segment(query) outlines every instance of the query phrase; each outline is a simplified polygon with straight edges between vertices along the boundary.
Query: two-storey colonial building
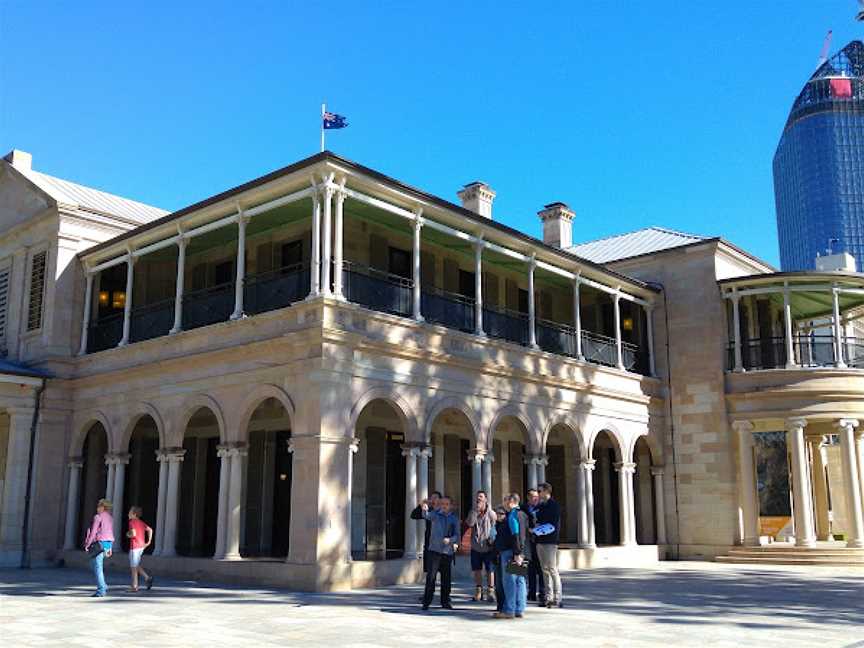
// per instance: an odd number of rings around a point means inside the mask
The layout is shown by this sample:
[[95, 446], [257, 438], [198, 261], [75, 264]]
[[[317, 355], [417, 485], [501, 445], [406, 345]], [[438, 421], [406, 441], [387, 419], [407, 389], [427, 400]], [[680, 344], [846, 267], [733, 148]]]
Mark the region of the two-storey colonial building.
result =
[[[464, 513], [478, 488], [499, 496], [549, 480], [563, 506], [561, 565], [642, 564], [663, 557], [715, 556], [759, 538], [753, 458], [746, 434], [764, 429], [790, 429], [795, 493], [818, 450], [825, 434], [839, 433], [844, 460], [840, 476], [848, 491], [848, 545], [861, 546], [861, 443], [853, 397], [842, 407], [821, 405], [859, 387], [852, 341], [833, 337], [839, 363], [811, 333], [815, 319], [857, 314], [857, 275], [813, 278], [835, 298], [834, 310], [785, 307], [786, 346], [768, 340], [755, 315], [776, 321], [778, 293], [797, 303], [812, 280], [777, 276], [769, 266], [726, 243], [656, 229], [572, 248], [573, 212], [561, 202], [541, 209], [543, 240], [534, 239], [491, 218], [495, 192], [480, 182], [459, 191], [460, 207], [326, 151], [171, 214], [35, 172], [27, 155], [14, 150], [0, 165], [0, 314], [7, 358], [0, 365], [0, 561], [10, 565], [23, 559], [82, 561], [81, 536], [99, 496], [114, 500], [118, 533], [128, 505], [141, 504], [156, 533], [154, 558], [165, 571], [322, 590], [417, 579], [423, 530], [407, 515], [433, 489], [448, 493]], [[750, 332], [728, 351], [727, 301]], [[795, 519], [802, 545], [817, 522], [796, 503]], [[780, 372], [764, 364], [762, 345], [789, 353]], [[808, 403], [786, 401], [799, 381], [814, 381]], [[766, 380], [780, 396], [756, 408]], [[758, 295], [771, 295], [767, 312]]]

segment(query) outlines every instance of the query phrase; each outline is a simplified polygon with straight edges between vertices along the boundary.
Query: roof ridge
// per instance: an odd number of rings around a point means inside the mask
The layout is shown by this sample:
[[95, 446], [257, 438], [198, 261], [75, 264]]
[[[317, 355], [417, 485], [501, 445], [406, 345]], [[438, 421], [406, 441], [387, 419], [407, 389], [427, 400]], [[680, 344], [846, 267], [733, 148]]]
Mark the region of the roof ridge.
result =
[[656, 231], [700, 240], [704, 240], [710, 238], [705, 236], [688, 233], [656, 225], [640, 228], [587, 241], [575, 243], [570, 247], [574, 248], [632, 235], [648, 231]]
[[29, 172], [51, 180], [53, 180], [91, 191], [97, 192], [106, 196], [137, 204], [147, 208], [169, 213], [170, 211], [163, 208], [115, 193], [109, 191], [57, 176], [33, 169], [30, 169]]

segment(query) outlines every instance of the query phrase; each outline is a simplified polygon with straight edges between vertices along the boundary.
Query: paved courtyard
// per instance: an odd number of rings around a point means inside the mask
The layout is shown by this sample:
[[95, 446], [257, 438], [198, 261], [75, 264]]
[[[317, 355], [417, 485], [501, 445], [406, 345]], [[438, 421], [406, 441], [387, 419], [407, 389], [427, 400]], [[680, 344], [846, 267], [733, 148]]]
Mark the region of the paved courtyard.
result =
[[92, 589], [89, 572], [69, 569], [0, 570], [0, 646], [147, 646], [355, 646], [560, 646], [759, 646], [864, 648], [864, 569], [753, 567], [680, 562], [649, 570], [612, 569], [571, 572], [565, 576], [566, 610], [529, 609], [523, 621], [491, 621], [489, 605], [472, 603], [465, 583], [457, 588], [453, 613], [433, 607], [427, 614], [418, 609], [419, 586], [334, 594], [307, 594], [263, 588], [239, 588], [161, 579], [151, 593], [127, 594], [121, 574], [109, 573], [112, 595], [103, 599], [88, 598]]

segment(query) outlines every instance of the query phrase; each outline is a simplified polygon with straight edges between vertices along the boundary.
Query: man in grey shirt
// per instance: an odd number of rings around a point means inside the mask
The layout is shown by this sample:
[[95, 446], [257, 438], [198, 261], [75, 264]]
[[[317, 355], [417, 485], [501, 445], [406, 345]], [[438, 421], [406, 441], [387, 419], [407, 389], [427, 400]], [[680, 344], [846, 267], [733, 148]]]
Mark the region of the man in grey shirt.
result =
[[450, 598], [451, 590], [451, 568], [455, 553], [460, 539], [458, 518], [451, 511], [451, 501], [449, 497], [445, 496], [439, 499], [439, 506], [437, 510], [430, 510], [426, 502], [421, 503], [423, 518], [430, 522], [430, 530], [428, 550], [429, 558], [427, 565], [426, 582], [422, 606], [422, 610], [428, 610], [434, 594], [437, 575], [441, 571], [441, 588], [440, 597], [442, 609], [453, 609]]

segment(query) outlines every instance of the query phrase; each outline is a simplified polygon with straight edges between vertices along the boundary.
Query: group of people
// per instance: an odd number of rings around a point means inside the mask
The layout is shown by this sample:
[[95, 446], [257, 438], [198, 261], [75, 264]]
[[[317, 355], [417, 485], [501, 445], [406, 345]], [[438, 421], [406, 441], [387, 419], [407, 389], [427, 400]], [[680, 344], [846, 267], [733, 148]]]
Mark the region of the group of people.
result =
[[464, 534], [449, 497], [435, 491], [412, 511], [411, 518], [426, 521], [423, 562], [426, 577], [424, 594], [421, 600], [423, 610], [428, 610], [433, 598], [439, 573], [441, 608], [452, 609], [451, 590], [453, 565], [461, 543], [470, 543], [470, 560], [475, 586], [473, 601], [496, 602], [495, 619], [522, 618], [528, 601], [536, 601], [543, 608], [563, 607], [562, 586], [557, 564], [561, 509], [552, 496], [552, 485], [543, 482], [535, 489], [529, 489], [524, 506], [518, 493], [504, 495], [501, 506], [493, 509], [486, 491], [479, 491], [475, 494], [474, 505], [464, 521]]
[[[105, 597], [108, 590], [104, 575], [104, 560], [112, 555], [115, 541], [113, 529], [112, 503], [106, 499], [100, 499], [96, 508], [96, 513], [87, 532], [83, 547], [90, 557], [91, 566], [96, 582], [96, 591], [92, 597]], [[155, 579], [140, 566], [144, 551], [152, 542], [154, 530], [142, 520], [143, 510], [138, 506], [132, 506], [128, 513], [128, 529], [125, 536], [129, 539], [129, 561], [131, 573], [131, 585], [127, 591], [134, 593], [139, 591], [139, 576], [144, 579], [146, 589], [151, 590]]]

